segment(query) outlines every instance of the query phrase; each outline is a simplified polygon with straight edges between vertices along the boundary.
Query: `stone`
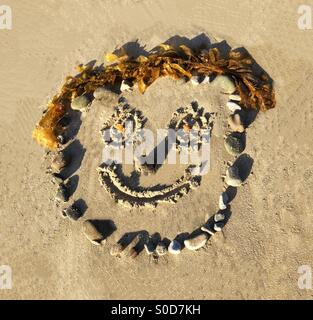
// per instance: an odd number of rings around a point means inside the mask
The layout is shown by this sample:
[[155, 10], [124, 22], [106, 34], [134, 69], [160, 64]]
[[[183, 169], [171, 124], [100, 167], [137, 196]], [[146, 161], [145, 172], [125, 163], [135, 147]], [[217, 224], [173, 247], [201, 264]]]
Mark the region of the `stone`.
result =
[[232, 114], [228, 119], [228, 124], [231, 130], [235, 132], [243, 133], [245, 130], [245, 128], [242, 122], [239, 114]]
[[198, 235], [194, 236], [191, 238], [185, 240], [184, 243], [185, 247], [190, 250], [194, 251], [199, 249], [203, 247], [207, 242], [208, 238], [208, 234], [204, 232]]
[[218, 232], [222, 231], [223, 226], [224, 228], [224, 223], [222, 222], [218, 222], [214, 224], [214, 229], [217, 233]]
[[228, 94], [232, 94], [237, 90], [233, 81], [230, 77], [223, 75], [219, 75], [210, 83], [215, 86], [220, 87], [222, 92]]
[[202, 231], [212, 236], [213, 234], [214, 236], [214, 231], [213, 231], [207, 227], [206, 226], [202, 226], [201, 229]]
[[60, 185], [61, 184], [64, 182], [63, 178], [58, 175], [59, 174], [53, 173], [52, 176], [51, 182], [54, 184]]
[[167, 248], [165, 244], [163, 243], [165, 242], [160, 241], [157, 246], [155, 252], [156, 250], [156, 252], [159, 256], [163, 256], [167, 254]]
[[67, 208], [63, 211], [64, 215], [75, 221], [79, 219], [82, 215], [81, 211], [76, 207], [76, 206], [72, 205], [71, 206]]
[[102, 240], [103, 240], [103, 235], [100, 233], [92, 222], [91, 220], [87, 220], [83, 222], [82, 231], [83, 233], [90, 242], [95, 245], [100, 245]]
[[144, 246], [145, 250], [148, 255], [152, 255], [154, 252], [155, 247], [152, 242], [151, 242], [144, 244]]
[[225, 179], [226, 184], [230, 186], [237, 187], [241, 186], [243, 182], [240, 177], [239, 172], [239, 171], [238, 167], [233, 165], [234, 166], [231, 166], [227, 169]]
[[91, 101], [89, 97], [85, 95], [81, 95], [73, 99], [71, 104], [71, 108], [74, 110], [76, 110], [81, 112], [86, 111], [87, 108]]
[[214, 221], [216, 222], [220, 222], [225, 220], [225, 215], [222, 213], [216, 213], [214, 216]]
[[70, 159], [68, 155], [67, 156], [64, 152], [60, 152], [56, 154], [52, 161], [51, 165], [51, 169], [55, 172], [59, 172], [70, 163]]
[[69, 199], [69, 192], [67, 187], [62, 183], [61, 183], [58, 188], [57, 192], [56, 197], [57, 200], [63, 202], [67, 202]]
[[226, 192], [224, 192], [220, 195], [219, 200], [219, 209], [221, 210], [225, 210], [227, 207], [227, 203], [228, 205], [229, 198]]
[[120, 87], [120, 91], [123, 92], [129, 92], [133, 90], [133, 86], [131, 82], [126, 80], [123, 80]]
[[173, 240], [169, 245], [168, 250], [168, 252], [174, 255], [176, 255], [180, 253], [181, 251], [181, 245], [177, 240]]
[[190, 81], [192, 84], [192, 85], [196, 86], [200, 84], [201, 83], [203, 79], [199, 76], [192, 76], [190, 80]]
[[105, 98], [108, 94], [108, 90], [104, 87], [99, 87], [94, 91], [93, 95], [95, 99], [100, 100], [103, 98]]
[[231, 133], [225, 138], [224, 143], [225, 148], [228, 153], [234, 156], [236, 156], [240, 154], [244, 151], [245, 147], [244, 139], [243, 138], [240, 134], [232, 133]]
[[226, 105], [231, 112], [233, 112], [241, 110], [241, 108], [237, 103], [230, 101], [228, 101]]
[[241, 101], [241, 96], [239, 95], [233, 94], [232, 93], [229, 97], [230, 100], [235, 101], [239, 101], [237, 102]]
[[110, 254], [113, 256], [115, 256], [120, 257], [124, 249], [124, 247], [119, 243], [117, 243], [113, 245], [110, 250]]

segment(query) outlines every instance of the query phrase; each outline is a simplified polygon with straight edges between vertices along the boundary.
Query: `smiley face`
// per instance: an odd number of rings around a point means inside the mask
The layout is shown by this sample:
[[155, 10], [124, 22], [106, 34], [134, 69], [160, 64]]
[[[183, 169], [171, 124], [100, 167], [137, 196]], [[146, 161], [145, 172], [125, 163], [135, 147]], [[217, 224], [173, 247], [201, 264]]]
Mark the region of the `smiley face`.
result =
[[[229, 105], [233, 108], [235, 122], [231, 128], [236, 131], [240, 127], [240, 134], [245, 134], [246, 124], [241, 122], [241, 113], [252, 109], [265, 111], [275, 107], [275, 95], [271, 80], [265, 72], [255, 74], [253, 66], [254, 62], [251, 56], [247, 53], [231, 50], [226, 57], [221, 57], [219, 50], [215, 48], [194, 51], [184, 46], [174, 48], [168, 45], [161, 45], [159, 50], [152, 52], [146, 57], [141, 56], [136, 58], [127, 56], [119, 57], [111, 55], [116, 62], [104, 68], [87, 65], [80, 68], [79, 74], [74, 77], [68, 77], [60, 92], [53, 98], [41, 120], [34, 131], [33, 136], [37, 142], [49, 149], [62, 149], [63, 134], [67, 128], [61, 125], [63, 119], [71, 109], [88, 110], [88, 105], [96, 88], [110, 86], [129, 89], [136, 86], [142, 94], [159, 77], [169, 76], [174, 79], [183, 79], [197, 84], [200, 78], [205, 79], [209, 83], [212, 77], [217, 82], [226, 81], [231, 82], [231, 92], [227, 88], [227, 93], [236, 94]], [[162, 202], [175, 203], [191, 190], [197, 188], [201, 181], [201, 172], [205, 162], [200, 161], [187, 167], [183, 175], [170, 185], [162, 185], [156, 184], [147, 188], [139, 185], [135, 186], [130, 185], [125, 178], [121, 164], [105, 160], [113, 160], [107, 157], [97, 170], [100, 183], [119, 204], [134, 207], [154, 207]], [[191, 104], [190, 106], [179, 108], [172, 116], [168, 123], [168, 130], [172, 130], [175, 134], [174, 142], [166, 137], [164, 143], [167, 147], [168, 151], [173, 150], [179, 154], [195, 149], [203, 149], [205, 143], [211, 135], [212, 123], [211, 115], [205, 112], [203, 108]], [[145, 138], [141, 133], [147, 120], [139, 110], [127, 104], [122, 104], [116, 108], [112, 116], [105, 122], [101, 131], [104, 145], [113, 149], [126, 148], [130, 143], [137, 148], [141, 147]], [[204, 246], [209, 238], [217, 232], [221, 231], [228, 219], [227, 212], [231, 196], [225, 187], [219, 199], [219, 212], [195, 233], [183, 242], [189, 250], [197, 250]], [[162, 164], [154, 160], [150, 162], [140, 161], [147, 158], [146, 152], [135, 152], [134, 160], [134, 172], [139, 176], [146, 173], [154, 174]], [[227, 170], [225, 177], [226, 186], [239, 187], [243, 182], [240, 166], [236, 160]], [[157, 248], [164, 248], [164, 243], [157, 245], [155, 250], [159, 256]], [[119, 252], [124, 250], [124, 246], [119, 246]], [[137, 244], [131, 249], [136, 251]], [[170, 244], [169, 248], [176, 247]], [[195, 142], [191, 143], [193, 137]], [[201, 132], [206, 129], [206, 133]]]

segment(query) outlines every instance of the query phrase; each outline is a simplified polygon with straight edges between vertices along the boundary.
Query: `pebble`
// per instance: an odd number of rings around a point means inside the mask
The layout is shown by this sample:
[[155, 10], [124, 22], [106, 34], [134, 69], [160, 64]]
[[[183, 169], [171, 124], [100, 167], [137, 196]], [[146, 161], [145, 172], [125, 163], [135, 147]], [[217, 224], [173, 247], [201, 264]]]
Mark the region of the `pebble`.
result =
[[203, 232], [198, 235], [191, 238], [185, 240], [184, 243], [185, 247], [190, 250], [197, 250], [203, 247], [206, 243], [208, 239], [208, 234]]
[[59, 172], [70, 163], [70, 159], [69, 156], [62, 152], [60, 152], [56, 154], [56, 155], [53, 159], [51, 165], [52, 170], [56, 172]]
[[151, 242], [147, 242], [149, 243], [145, 243], [144, 246], [145, 250], [148, 255], [152, 255], [154, 253], [155, 247], [153, 243]]
[[132, 91], [133, 87], [131, 83], [129, 81], [125, 80], [123, 80], [120, 87], [120, 91], [123, 92], [127, 92]]
[[166, 255], [167, 251], [166, 245], [161, 241], [160, 241], [157, 246], [155, 252], [156, 250], [156, 252], [159, 256], [163, 256]]
[[192, 76], [190, 80], [190, 81], [192, 84], [192, 85], [196, 86], [200, 84], [202, 81], [201, 82], [202, 78], [199, 76]]
[[221, 210], [225, 210], [227, 207], [227, 203], [228, 205], [229, 198], [226, 192], [224, 192], [220, 195], [219, 200], [219, 209]]
[[64, 134], [62, 135], [58, 135], [57, 137], [57, 141], [62, 145], [64, 145], [66, 142], [66, 138]]
[[94, 224], [89, 220], [87, 220], [83, 222], [83, 227], [82, 229], [83, 233], [90, 242], [95, 245], [100, 245], [103, 238], [102, 234], [98, 231]]
[[66, 216], [76, 221], [77, 220], [82, 216], [82, 214], [78, 208], [76, 206], [72, 205], [71, 206], [67, 208], [63, 211]]
[[210, 235], [214, 235], [214, 232], [208, 228], [204, 226], [202, 226], [201, 229], [202, 231], [209, 234]]
[[222, 231], [223, 226], [224, 228], [224, 223], [220, 222], [218, 222], [214, 224], [214, 229], [217, 233], [218, 232]]
[[181, 245], [177, 240], [173, 240], [169, 245], [168, 249], [169, 253], [176, 255], [180, 253], [181, 251]]
[[216, 222], [220, 222], [225, 220], [225, 215], [222, 213], [216, 213], [214, 216], [214, 221]]
[[239, 114], [233, 114], [235, 115], [231, 115], [228, 119], [228, 124], [231, 130], [241, 133], [245, 131], [245, 130], [244, 126], [242, 122]]
[[232, 94], [237, 90], [233, 81], [230, 77], [223, 75], [218, 75], [212, 82], [213, 85], [216, 86], [220, 87], [222, 92], [228, 94]]
[[62, 177], [58, 176], [57, 174], [53, 173], [52, 176], [51, 182], [53, 182], [53, 183], [58, 185], [62, 184], [64, 180], [63, 181]]
[[58, 201], [67, 202], [69, 199], [69, 192], [66, 186], [62, 183], [61, 183], [58, 188], [56, 196], [56, 198]]
[[71, 107], [74, 111], [75, 110], [82, 112], [86, 110], [87, 108], [87, 107], [91, 101], [86, 95], [81, 95], [83, 96], [79, 96], [72, 100]]
[[110, 254], [113, 256], [120, 256], [122, 253], [124, 249], [124, 247], [119, 243], [117, 243], [113, 245], [110, 250]]
[[243, 182], [240, 177], [239, 175], [239, 171], [238, 167], [237, 167], [233, 165], [228, 168], [226, 172], [225, 182], [230, 186], [237, 187], [241, 186]]
[[93, 95], [95, 99], [99, 100], [106, 97], [108, 93], [108, 90], [104, 87], [99, 87], [94, 91]]
[[224, 143], [225, 148], [228, 153], [235, 156], [240, 154], [244, 151], [245, 147], [244, 140], [242, 136], [238, 134], [232, 134], [234, 133], [230, 134], [225, 138]]
[[232, 93], [229, 97], [230, 100], [235, 101], [241, 101], [241, 96], [239, 95], [233, 94]]
[[238, 110], [241, 110], [241, 108], [237, 103], [230, 101], [228, 101], [226, 105], [231, 112], [234, 112]]

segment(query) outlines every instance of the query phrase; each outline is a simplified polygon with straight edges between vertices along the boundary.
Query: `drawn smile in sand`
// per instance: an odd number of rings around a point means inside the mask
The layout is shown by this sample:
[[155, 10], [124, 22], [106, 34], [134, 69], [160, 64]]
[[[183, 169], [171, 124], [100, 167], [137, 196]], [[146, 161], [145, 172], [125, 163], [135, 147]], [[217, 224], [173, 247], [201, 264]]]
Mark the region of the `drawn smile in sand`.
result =
[[[68, 143], [67, 133], [73, 125], [71, 119], [71, 110], [88, 111], [93, 99], [99, 100], [111, 90], [121, 92], [132, 91], [137, 87], [142, 94], [157, 78], [168, 76], [174, 79], [181, 79], [196, 85], [212, 85], [219, 88], [221, 93], [230, 95], [227, 106], [231, 113], [228, 120], [229, 128], [224, 140], [225, 148], [236, 160], [228, 166], [224, 178], [224, 188], [219, 199], [219, 211], [210, 218], [205, 224], [183, 238], [178, 236], [171, 241], [158, 239], [146, 234], [134, 234], [130, 237], [123, 237], [111, 249], [111, 255], [120, 257], [125, 255], [135, 257], [145, 248], [147, 254], [156, 260], [167, 253], [178, 254], [184, 247], [195, 251], [205, 246], [212, 235], [222, 230], [230, 216], [230, 202], [234, 199], [235, 189], [243, 184], [250, 172], [253, 160], [247, 155], [242, 154], [245, 148], [246, 129], [253, 120], [259, 110], [266, 111], [275, 107], [275, 96], [271, 79], [256, 63], [246, 50], [230, 50], [222, 54], [217, 46], [206, 48], [190, 48], [185, 45], [174, 47], [167, 44], [163, 44], [147, 54], [133, 57], [122, 50], [117, 50], [118, 54], [106, 54], [107, 61], [112, 63], [106, 66], [80, 65], [76, 76], [68, 76], [59, 93], [55, 95], [33, 133], [34, 139], [41, 145], [55, 154], [51, 166], [53, 175], [58, 185], [57, 199], [61, 202], [68, 202], [67, 186], [58, 172], [75, 159], [69, 159], [63, 149]], [[172, 115], [165, 130], [158, 132], [157, 146], [148, 138], [154, 135], [144, 127], [148, 120], [140, 110], [128, 104], [124, 97], [120, 97], [119, 104], [103, 125], [101, 132], [104, 147], [101, 165], [97, 168], [100, 184], [117, 203], [129, 207], [155, 207], [160, 203], [176, 203], [179, 199], [198, 187], [209, 166], [209, 151], [211, 133], [214, 123], [215, 114], [207, 112], [194, 101], [188, 106], [180, 107]], [[144, 187], [139, 183], [135, 185], [129, 182], [123, 171], [123, 164], [131, 164], [137, 177], [145, 175], [155, 175], [165, 162], [177, 161], [177, 156], [186, 167], [185, 172], [173, 183], [161, 186], [156, 180], [154, 186]], [[105, 244], [106, 238], [93, 221], [87, 220], [83, 222], [83, 233], [94, 244]], [[75, 203], [63, 210], [63, 215], [77, 221], [84, 214]]]

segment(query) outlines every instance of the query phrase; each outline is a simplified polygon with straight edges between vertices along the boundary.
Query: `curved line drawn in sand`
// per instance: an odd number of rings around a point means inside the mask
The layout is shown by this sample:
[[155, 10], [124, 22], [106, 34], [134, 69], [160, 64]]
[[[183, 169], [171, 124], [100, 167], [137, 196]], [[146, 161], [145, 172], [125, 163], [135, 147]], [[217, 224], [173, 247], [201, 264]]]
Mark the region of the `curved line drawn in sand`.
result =
[[110, 195], [118, 203], [128, 207], [146, 207], [155, 208], [160, 203], [175, 203], [182, 197], [187, 194], [191, 190], [197, 188], [200, 184], [201, 176], [193, 176], [190, 167], [186, 168], [184, 175], [177, 180], [172, 185], [162, 186], [157, 185], [149, 188], [141, 188], [143, 187], [133, 188], [126, 185], [122, 178], [121, 165], [106, 165], [97, 169], [99, 176], [99, 180], [101, 184]]

